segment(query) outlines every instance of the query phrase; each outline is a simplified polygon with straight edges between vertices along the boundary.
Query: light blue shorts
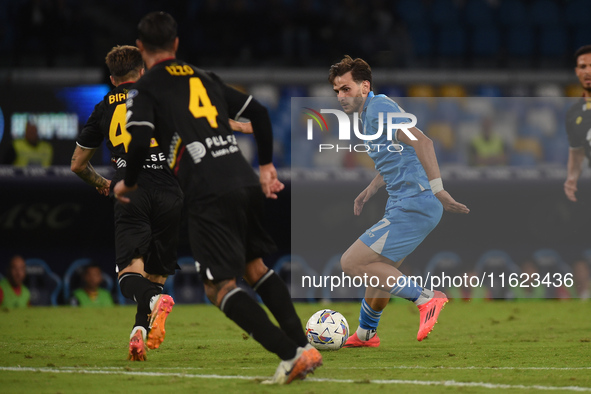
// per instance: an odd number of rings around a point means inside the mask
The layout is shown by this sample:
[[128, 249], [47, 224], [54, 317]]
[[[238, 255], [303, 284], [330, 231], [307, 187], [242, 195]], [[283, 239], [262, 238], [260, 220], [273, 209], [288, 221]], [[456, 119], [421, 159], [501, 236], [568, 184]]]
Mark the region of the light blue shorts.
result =
[[442, 204], [429, 190], [415, 196], [398, 200], [388, 199], [384, 217], [359, 237], [361, 241], [377, 253], [395, 262], [400, 261], [414, 251], [415, 249], [437, 225], [442, 217], [443, 209]]

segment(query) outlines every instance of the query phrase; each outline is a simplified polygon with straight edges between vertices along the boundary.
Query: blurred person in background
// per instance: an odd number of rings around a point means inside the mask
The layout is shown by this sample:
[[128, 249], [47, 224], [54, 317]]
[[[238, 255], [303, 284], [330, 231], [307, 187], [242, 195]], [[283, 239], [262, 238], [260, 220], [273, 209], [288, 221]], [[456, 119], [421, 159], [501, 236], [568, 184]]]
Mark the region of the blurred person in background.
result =
[[0, 281], [0, 306], [7, 308], [18, 308], [30, 306], [30, 301], [31, 295], [29, 290], [23, 283], [26, 276], [26, 265], [23, 257], [19, 255], [16, 255], [11, 258], [6, 274], [8, 276]]
[[505, 165], [507, 162], [507, 149], [501, 137], [494, 133], [492, 129], [492, 122], [490, 118], [483, 118], [481, 132], [470, 141], [469, 150], [469, 164], [472, 166], [494, 166]]
[[568, 111], [566, 115], [566, 131], [569, 143], [569, 151], [567, 169], [567, 178], [564, 184], [564, 191], [567, 197], [571, 201], [576, 202], [577, 183], [582, 171], [585, 157], [591, 160], [591, 141], [589, 131], [591, 128], [591, 45], [585, 45], [577, 50], [574, 56], [576, 64], [575, 67], [575, 72], [583, 89], [583, 96]]
[[103, 281], [103, 273], [99, 265], [94, 264], [85, 265], [82, 275], [82, 287], [74, 290], [72, 299], [69, 301], [73, 306], [90, 307], [106, 307], [113, 306], [114, 304], [111, 294], [106, 289], [99, 287]]
[[13, 141], [13, 145], [16, 157], [16, 158], [13, 164], [18, 167], [35, 166], [49, 167], [51, 165], [53, 157], [53, 147], [49, 142], [40, 140], [38, 132], [38, 126], [28, 120], [25, 130], [25, 135], [23, 139], [18, 139]]

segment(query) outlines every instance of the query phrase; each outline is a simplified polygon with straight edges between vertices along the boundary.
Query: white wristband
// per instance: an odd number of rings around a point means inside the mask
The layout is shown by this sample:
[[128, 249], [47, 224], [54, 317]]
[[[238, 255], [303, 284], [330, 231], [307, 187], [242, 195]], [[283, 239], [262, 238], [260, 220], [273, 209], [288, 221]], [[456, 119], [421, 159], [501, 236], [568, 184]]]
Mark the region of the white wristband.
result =
[[443, 187], [442, 179], [441, 178], [437, 178], [429, 181], [430, 187], [434, 195], [443, 190], [444, 190]]

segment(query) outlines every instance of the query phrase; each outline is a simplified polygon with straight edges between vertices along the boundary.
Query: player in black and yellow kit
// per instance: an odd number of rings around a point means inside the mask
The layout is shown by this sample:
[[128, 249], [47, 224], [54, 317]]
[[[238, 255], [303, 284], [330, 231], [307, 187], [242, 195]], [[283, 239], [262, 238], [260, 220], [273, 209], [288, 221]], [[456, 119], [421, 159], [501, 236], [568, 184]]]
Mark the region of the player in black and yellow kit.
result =
[[574, 202], [578, 201], [575, 195], [577, 188], [578, 180], [581, 174], [585, 157], [589, 159], [589, 163], [591, 166], [591, 45], [587, 45], [578, 49], [575, 54], [575, 59], [576, 63], [575, 70], [576, 74], [583, 89], [583, 97], [574, 105], [568, 110], [566, 117], [566, 130], [569, 142], [569, 154], [567, 168], [567, 178], [564, 184], [564, 190], [568, 199]]
[[[208, 298], [231, 319], [268, 350], [276, 354], [282, 359], [275, 375], [268, 383], [288, 383], [297, 378], [303, 378], [323, 361], [318, 351], [309, 345], [285, 284], [275, 273], [264, 265], [262, 258], [275, 246], [261, 224], [265, 195], [273, 199], [283, 187], [272, 163], [272, 129], [267, 110], [253, 98], [227, 86], [214, 73], [206, 72], [175, 58], [178, 42], [176, 21], [167, 13], [157, 12], [146, 15], [139, 23], [137, 44], [149, 70], [129, 93], [127, 102], [128, 118], [127, 127], [132, 136], [128, 156], [128, 169], [124, 180], [116, 184], [114, 191], [120, 199], [127, 201], [126, 193], [135, 188], [142, 162], [148, 153], [150, 139], [153, 135], [160, 145], [185, 194], [189, 225], [189, 237], [193, 254], [204, 282]], [[241, 116], [250, 119], [257, 143], [260, 167], [259, 179], [241, 154], [229, 124], [229, 118], [237, 119]], [[261, 307], [235, 284], [238, 276], [243, 276], [256, 291], [277, 320], [281, 328], [275, 326]]]
[[[116, 263], [121, 291], [124, 296], [138, 303], [136, 319], [130, 338], [129, 360], [145, 361], [145, 343], [150, 349], [158, 348], [164, 338], [164, 324], [174, 302], [170, 296], [161, 294], [167, 275], [173, 275], [177, 266], [177, 250], [179, 226], [181, 216], [183, 193], [166, 163], [165, 157], [154, 139], [149, 144], [149, 156], [141, 163], [137, 179], [141, 188], [133, 193], [134, 204], [123, 204], [116, 201], [114, 206], [115, 220]], [[105, 138], [112, 155], [112, 162], [116, 169], [113, 179], [113, 185], [125, 176], [127, 153], [131, 137], [125, 128], [126, 102], [129, 89], [144, 73], [144, 64], [138, 48], [131, 46], [117, 46], [106, 55], [106, 62], [111, 74], [111, 81], [115, 87], [96, 106], [76, 141], [77, 145], [72, 158], [71, 169], [88, 184], [95, 186], [101, 194], [108, 195], [111, 182], [98, 174], [88, 161]]]

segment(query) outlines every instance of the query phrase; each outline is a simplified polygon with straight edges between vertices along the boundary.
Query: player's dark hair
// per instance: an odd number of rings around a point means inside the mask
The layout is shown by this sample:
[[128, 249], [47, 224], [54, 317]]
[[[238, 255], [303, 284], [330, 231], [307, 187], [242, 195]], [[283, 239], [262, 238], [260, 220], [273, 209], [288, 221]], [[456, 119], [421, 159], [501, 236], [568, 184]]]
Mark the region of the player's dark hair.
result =
[[112, 48], [105, 58], [105, 62], [112, 76], [117, 80], [121, 82], [125, 80], [134, 80], [138, 79], [140, 70], [145, 66], [139, 49], [133, 46], [123, 45], [125, 46], [117, 46]]
[[579, 56], [586, 54], [591, 53], [591, 45], [586, 45], [581, 47], [575, 52], [574, 57], [575, 66], [577, 65]]
[[331, 66], [329, 73], [328, 81], [333, 84], [336, 77], [341, 76], [350, 71], [353, 79], [356, 83], [360, 83], [366, 80], [370, 82], [370, 90], [373, 90], [372, 75], [371, 68], [367, 62], [360, 58], [352, 59], [349, 55], [345, 55], [345, 57], [339, 62]]
[[173, 17], [169, 14], [164, 12], [153, 12], [144, 16], [138, 24], [138, 37], [144, 46], [145, 49], [150, 52], [156, 52], [164, 50], [173, 50], [174, 42], [177, 36], [177, 24]]

